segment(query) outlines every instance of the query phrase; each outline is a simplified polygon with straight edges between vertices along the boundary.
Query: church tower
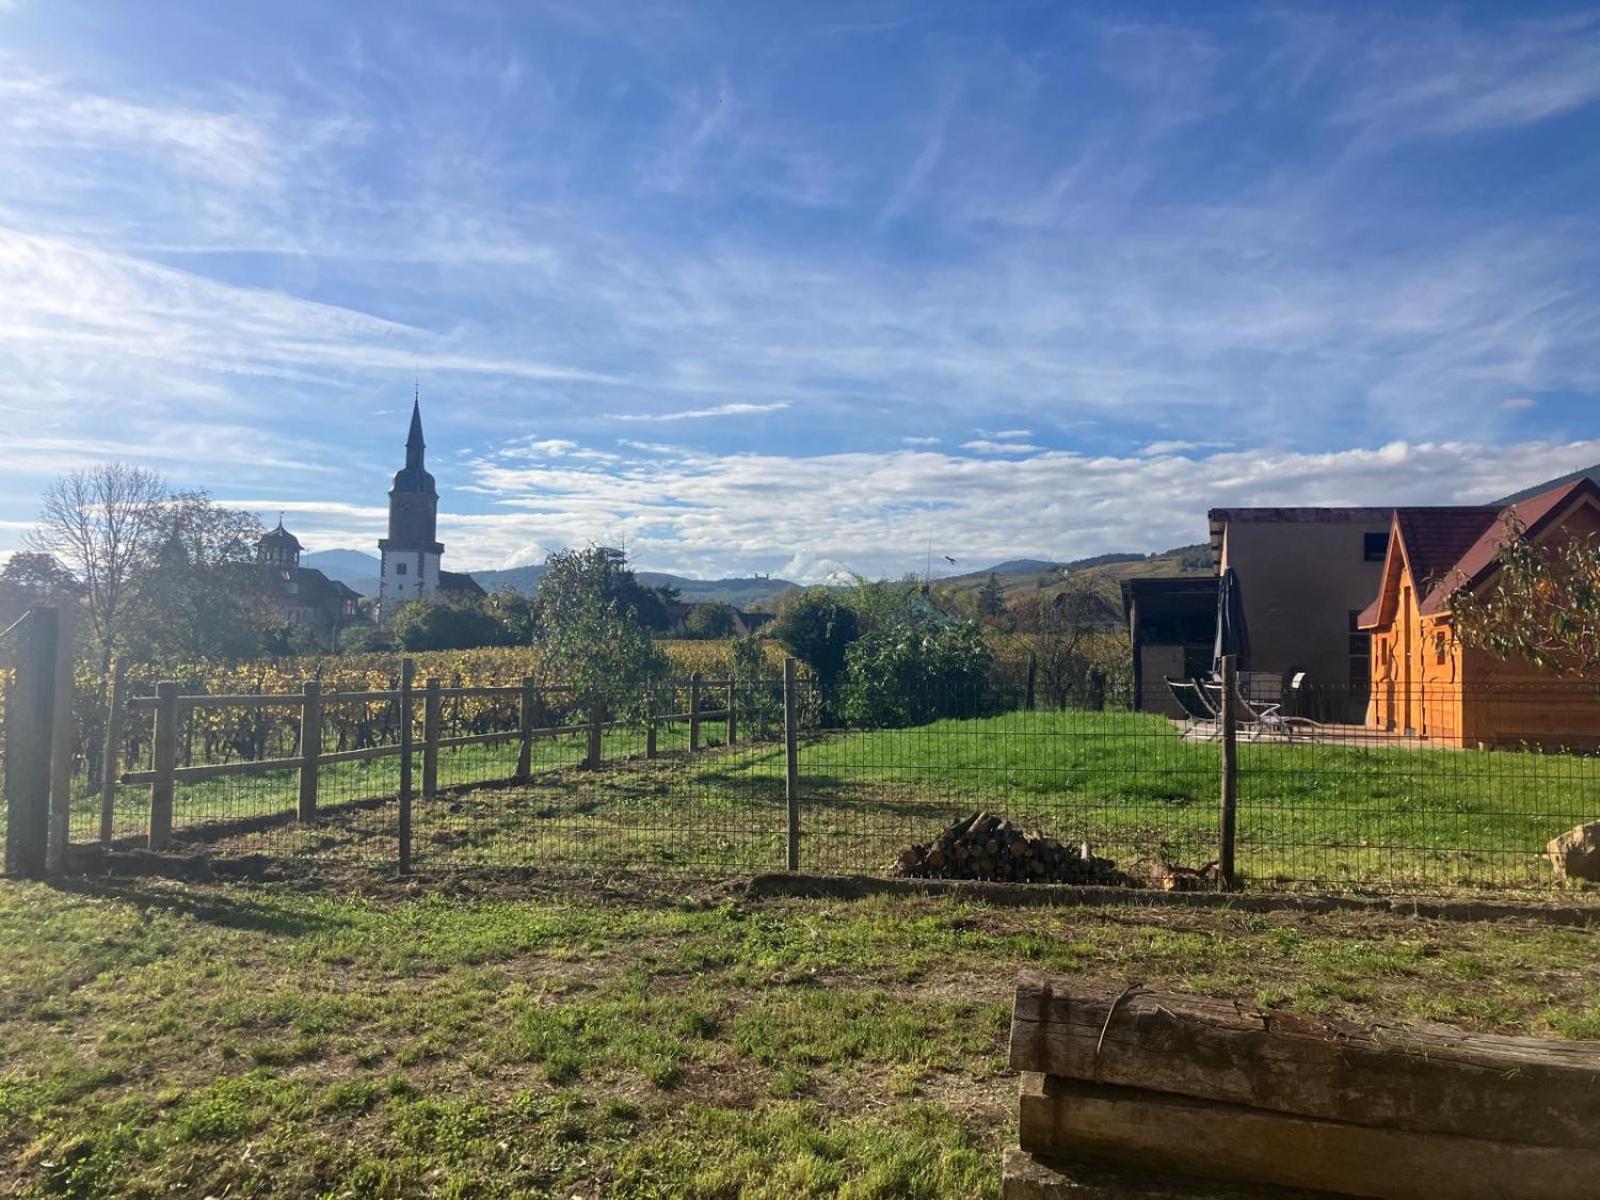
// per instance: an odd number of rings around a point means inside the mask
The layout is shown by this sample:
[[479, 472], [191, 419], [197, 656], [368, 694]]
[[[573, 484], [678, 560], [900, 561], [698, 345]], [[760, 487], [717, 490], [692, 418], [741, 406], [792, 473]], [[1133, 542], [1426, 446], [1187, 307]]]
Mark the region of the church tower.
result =
[[388, 619], [403, 603], [435, 594], [441, 586], [440, 561], [444, 548], [436, 539], [438, 496], [434, 478], [424, 467], [425, 444], [420, 413], [419, 397], [414, 402], [406, 448], [406, 466], [396, 474], [389, 495], [388, 536], [379, 542], [381, 561], [379, 604], [379, 619]]

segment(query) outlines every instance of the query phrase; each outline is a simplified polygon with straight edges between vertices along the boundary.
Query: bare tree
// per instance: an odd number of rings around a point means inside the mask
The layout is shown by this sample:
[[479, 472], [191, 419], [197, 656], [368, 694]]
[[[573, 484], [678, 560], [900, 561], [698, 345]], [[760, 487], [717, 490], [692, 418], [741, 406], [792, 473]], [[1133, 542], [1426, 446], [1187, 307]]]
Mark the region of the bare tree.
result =
[[74, 573], [84, 588], [89, 621], [100, 647], [102, 672], [108, 670], [119, 639], [133, 586], [142, 567], [152, 555], [168, 488], [162, 478], [152, 471], [118, 462], [66, 474], [45, 489], [39, 527], [28, 538], [32, 548], [52, 555]]

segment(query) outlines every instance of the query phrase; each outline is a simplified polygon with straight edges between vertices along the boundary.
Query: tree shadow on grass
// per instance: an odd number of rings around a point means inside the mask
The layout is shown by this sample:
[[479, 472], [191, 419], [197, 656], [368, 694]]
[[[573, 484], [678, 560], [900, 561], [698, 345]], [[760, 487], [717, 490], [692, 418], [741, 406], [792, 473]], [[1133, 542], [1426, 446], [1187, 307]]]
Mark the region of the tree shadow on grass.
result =
[[56, 882], [56, 889], [65, 893], [129, 904], [144, 910], [159, 910], [225, 928], [291, 937], [319, 934], [354, 927], [351, 919], [303, 905], [284, 904], [281, 899], [212, 890], [177, 888], [146, 878], [124, 880], [113, 878], [70, 878]]

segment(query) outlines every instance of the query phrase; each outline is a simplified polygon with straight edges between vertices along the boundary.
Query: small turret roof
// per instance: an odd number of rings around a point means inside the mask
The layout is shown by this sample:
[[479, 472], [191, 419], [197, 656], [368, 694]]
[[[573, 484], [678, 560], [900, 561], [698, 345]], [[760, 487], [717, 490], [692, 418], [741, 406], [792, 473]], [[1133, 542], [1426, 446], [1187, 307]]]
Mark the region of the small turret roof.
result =
[[297, 538], [284, 527], [281, 514], [275, 528], [263, 535], [259, 541], [258, 545], [265, 546], [282, 546], [298, 552], [302, 548]]

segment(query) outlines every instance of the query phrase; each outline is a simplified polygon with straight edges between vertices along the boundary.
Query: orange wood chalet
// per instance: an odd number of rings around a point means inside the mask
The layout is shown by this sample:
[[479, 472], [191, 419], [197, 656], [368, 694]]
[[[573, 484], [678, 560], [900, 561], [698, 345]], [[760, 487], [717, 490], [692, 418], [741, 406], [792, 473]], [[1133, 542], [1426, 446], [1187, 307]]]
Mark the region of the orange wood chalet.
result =
[[1367, 723], [1375, 728], [1455, 747], [1537, 745], [1583, 747], [1600, 745], [1600, 705], [1591, 687], [1561, 679], [1520, 660], [1501, 661], [1483, 651], [1464, 647], [1456, 638], [1450, 604], [1461, 588], [1478, 592], [1493, 587], [1497, 552], [1508, 532], [1505, 514], [1512, 511], [1530, 538], [1539, 541], [1600, 534], [1600, 487], [1586, 477], [1510, 506], [1401, 508], [1396, 510], [1379, 596], [1360, 616], [1359, 626], [1372, 634], [1372, 692]]

